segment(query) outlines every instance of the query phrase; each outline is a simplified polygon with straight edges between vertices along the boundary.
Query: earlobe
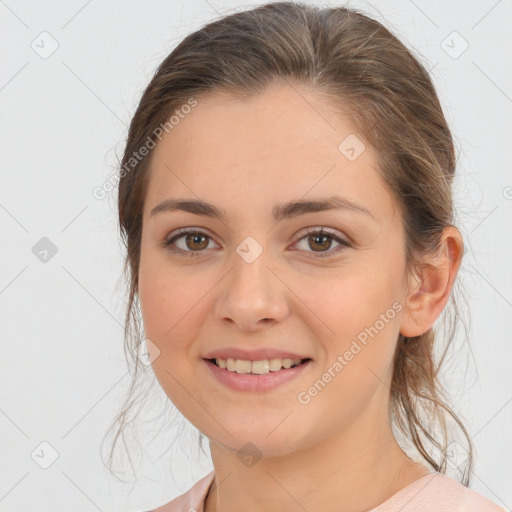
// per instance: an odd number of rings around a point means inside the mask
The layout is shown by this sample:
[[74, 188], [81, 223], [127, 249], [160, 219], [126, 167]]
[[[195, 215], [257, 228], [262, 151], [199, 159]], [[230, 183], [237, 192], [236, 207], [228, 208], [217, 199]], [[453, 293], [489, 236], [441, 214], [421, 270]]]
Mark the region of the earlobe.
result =
[[418, 336], [428, 331], [440, 315], [447, 303], [462, 259], [463, 251], [463, 241], [460, 233], [454, 226], [444, 228], [439, 247], [439, 252], [434, 256], [428, 255], [412, 277], [405, 303], [404, 312], [400, 332], [404, 337], [413, 337]]

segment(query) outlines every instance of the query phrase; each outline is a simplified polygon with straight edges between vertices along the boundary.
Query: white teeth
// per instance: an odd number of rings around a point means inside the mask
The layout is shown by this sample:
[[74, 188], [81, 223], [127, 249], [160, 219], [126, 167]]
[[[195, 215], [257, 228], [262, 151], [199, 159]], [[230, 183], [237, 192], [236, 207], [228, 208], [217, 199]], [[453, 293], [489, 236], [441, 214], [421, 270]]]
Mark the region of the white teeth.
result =
[[269, 373], [270, 369], [269, 362], [268, 360], [264, 360], [262, 361], [254, 361], [249, 365], [251, 368], [251, 372], [257, 374], [264, 374]]
[[276, 371], [281, 369], [282, 365], [282, 360], [280, 359], [275, 359], [275, 358], [269, 360], [270, 371]]
[[244, 374], [252, 373], [255, 374], [266, 374], [272, 371], [278, 371], [282, 368], [288, 369], [301, 363], [301, 359], [281, 359], [277, 358], [266, 360], [253, 361], [229, 358], [227, 359], [217, 358], [215, 359], [217, 366], [218, 366], [229, 371]]
[[250, 373], [251, 371], [251, 362], [246, 360], [235, 360], [235, 371], [238, 373]]

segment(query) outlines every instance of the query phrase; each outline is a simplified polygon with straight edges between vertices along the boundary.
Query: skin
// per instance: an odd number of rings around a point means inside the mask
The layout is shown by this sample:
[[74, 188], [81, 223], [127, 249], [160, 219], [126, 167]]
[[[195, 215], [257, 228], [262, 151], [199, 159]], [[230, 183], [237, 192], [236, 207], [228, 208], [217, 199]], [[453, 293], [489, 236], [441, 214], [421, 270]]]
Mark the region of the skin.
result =
[[[375, 507], [433, 469], [409, 459], [393, 437], [388, 412], [393, 355], [399, 333], [412, 337], [428, 330], [445, 307], [462, 258], [463, 241], [456, 228], [445, 228], [440, 255], [424, 257], [426, 265], [413, 275], [406, 272], [403, 222], [396, 204], [377, 171], [377, 156], [370, 144], [355, 161], [350, 161], [337, 149], [341, 141], [355, 130], [326, 100], [311, 90], [277, 83], [255, 98], [241, 100], [222, 92], [198, 99], [198, 104], [153, 150], [150, 181], [144, 205], [139, 290], [145, 333], [160, 352], [151, 364], [161, 387], [184, 416], [209, 438], [216, 478], [206, 500], [205, 512], [238, 510], [323, 511], [363, 511]], [[202, 358], [209, 351], [231, 346], [268, 347], [290, 350], [313, 359], [313, 363], [301, 376], [274, 390], [260, 393], [234, 391], [215, 381]], [[306, 406], [298, 402], [297, 394], [308, 389], [351, 345], [352, 341], [397, 302], [403, 307]], [[348, 210], [321, 211], [275, 222], [271, 217], [272, 205], [286, 201], [330, 197], [334, 192], [366, 207], [372, 216]], [[148, 215], [157, 204], [169, 198], [199, 198], [213, 204], [226, 213], [226, 222], [181, 211]], [[208, 238], [182, 237], [173, 245], [185, 252], [175, 254], [161, 244], [179, 228], [199, 228]], [[235, 250], [247, 236], [252, 236], [264, 250], [254, 262], [248, 264]], [[305, 235], [305, 229], [323, 227], [353, 244], [343, 248], [332, 238], [330, 246]], [[236, 455], [247, 441], [256, 446], [262, 458], [248, 468]]]

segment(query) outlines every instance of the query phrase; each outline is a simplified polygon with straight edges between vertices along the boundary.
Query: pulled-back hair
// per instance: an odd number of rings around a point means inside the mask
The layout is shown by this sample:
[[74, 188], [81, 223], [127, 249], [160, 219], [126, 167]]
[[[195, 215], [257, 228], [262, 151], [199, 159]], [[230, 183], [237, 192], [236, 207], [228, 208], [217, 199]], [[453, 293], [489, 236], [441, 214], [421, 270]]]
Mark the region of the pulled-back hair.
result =
[[[187, 104], [213, 92], [224, 91], [244, 98], [260, 94], [272, 83], [304, 86], [340, 108], [365, 142], [374, 146], [378, 157], [378, 170], [399, 206], [405, 230], [407, 270], [415, 273], [423, 255], [437, 252], [443, 228], [453, 225], [452, 183], [456, 162], [453, 140], [429, 74], [416, 57], [381, 23], [354, 9], [343, 7], [324, 8], [293, 2], [276, 2], [226, 16], [188, 35], [161, 63], [143, 94], [131, 122], [121, 165], [118, 193], [119, 227], [127, 251], [124, 269], [129, 287], [125, 324], [125, 349], [133, 363], [132, 383], [128, 397], [111, 428], [117, 426], [110, 461], [119, 436], [127, 423], [131, 423], [134, 403], [132, 397], [142, 366], [136, 350], [141, 341], [138, 296], [138, 274], [141, 245], [142, 220], [152, 153], [136, 162], [130, 160], [137, 151], [150, 142], [155, 146], [162, 127], [175, 112]], [[440, 347], [439, 333], [432, 328], [416, 338], [398, 335], [390, 393], [390, 416], [395, 433], [437, 471], [446, 472], [452, 433], [446, 420], [454, 420], [468, 445], [461, 483], [467, 486], [473, 469], [473, 450], [471, 440], [463, 424], [452, 409], [439, 380], [440, 369], [455, 334], [460, 315], [453, 292], [443, 317], [446, 322], [444, 351]]]

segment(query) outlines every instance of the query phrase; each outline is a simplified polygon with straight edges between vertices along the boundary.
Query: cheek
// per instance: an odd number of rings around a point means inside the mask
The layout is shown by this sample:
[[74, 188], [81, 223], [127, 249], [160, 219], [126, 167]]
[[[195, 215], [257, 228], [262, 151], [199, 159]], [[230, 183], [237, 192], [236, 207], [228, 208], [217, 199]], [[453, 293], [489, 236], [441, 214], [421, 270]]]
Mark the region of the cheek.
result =
[[152, 363], [153, 370], [163, 389], [172, 400], [180, 404], [188, 398], [181, 396], [181, 385], [189, 389], [195, 385], [192, 377], [197, 371], [195, 365], [199, 363], [200, 347], [195, 341], [201, 338], [201, 330], [205, 319], [211, 311], [211, 306], [206, 295], [218, 280], [204, 272], [200, 273], [191, 266], [177, 268], [170, 265], [161, 255], [153, 253], [146, 258], [142, 257], [139, 272], [139, 295], [145, 335], [159, 348], [159, 355]]
[[342, 395], [349, 401], [353, 401], [360, 393], [362, 398], [378, 385], [379, 377], [386, 381], [399, 332], [402, 305], [399, 287], [396, 280], [400, 270], [391, 258], [373, 258], [360, 266], [351, 266], [324, 280], [314, 280], [302, 281], [299, 290], [311, 313], [307, 313], [318, 327], [314, 334], [318, 337], [325, 352], [320, 371], [329, 372], [336, 375], [337, 384], [327, 386], [338, 389], [338, 398]]
[[377, 263], [358, 267], [352, 266], [340, 270], [340, 272], [316, 276], [309, 278], [299, 277], [294, 284], [294, 292], [307, 307], [302, 310], [310, 319], [310, 325], [315, 325], [318, 333], [322, 333], [323, 339], [331, 339], [339, 345], [335, 348], [342, 348], [347, 341], [354, 338], [366, 328], [372, 326], [379, 321], [381, 314], [386, 316], [386, 329], [391, 324], [395, 324], [398, 319], [393, 305], [401, 299], [400, 292], [394, 277], [398, 271]]
[[194, 316], [203, 288], [196, 286], [196, 278], [186, 270], [177, 270], [164, 261], [162, 261], [162, 257], [150, 256], [142, 259], [139, 271], [139, 296], [146, 334], [150, 333], [163, 344], [172, 344], [182, 338], [176, 335], [190, 320]]
[[195, 395], [197, 391], [192, 377], [195, 373], [193, 348], [192, 342], [201, 323], [195, 320], [195, 315], [200, 314], [201, 304], [196, 296], [198, 289], [191, 285], [190, 277], [186, 278], [154, 261], [141, 259], [141, 266], [139, 270], [139, 296], [145, 335], [159, 350], [158, 356], [152, 361], [152, 369], [161, 387], [171, 401], [188, 416], [190, 405], [190, 393]]
[[352, 273], [336, 280], [332, 279], [327, 298], [322, 290], [326, 286], [309, 286], [310, 307], [322, 318], [321, 326], [316, 333], [325, 352], [316, 374], [309, 384], [311, 388], [302, 390], [301, 398], [312, 403], [303, 410], [316, 411], [319, 415], [325, 410], [329, 410], [333, 420], [332, 424], [339, 428], [349, 424], [362, 414], [376, 395], [384, 397], [389, 394], [389, 382], [391, 375], [393, 355], [399, 330], [399, 316], [400, 304], [396, 301], [394, 290], [387, 285], [388, 276], [382, 272], [365, 271], [358, 274]]

